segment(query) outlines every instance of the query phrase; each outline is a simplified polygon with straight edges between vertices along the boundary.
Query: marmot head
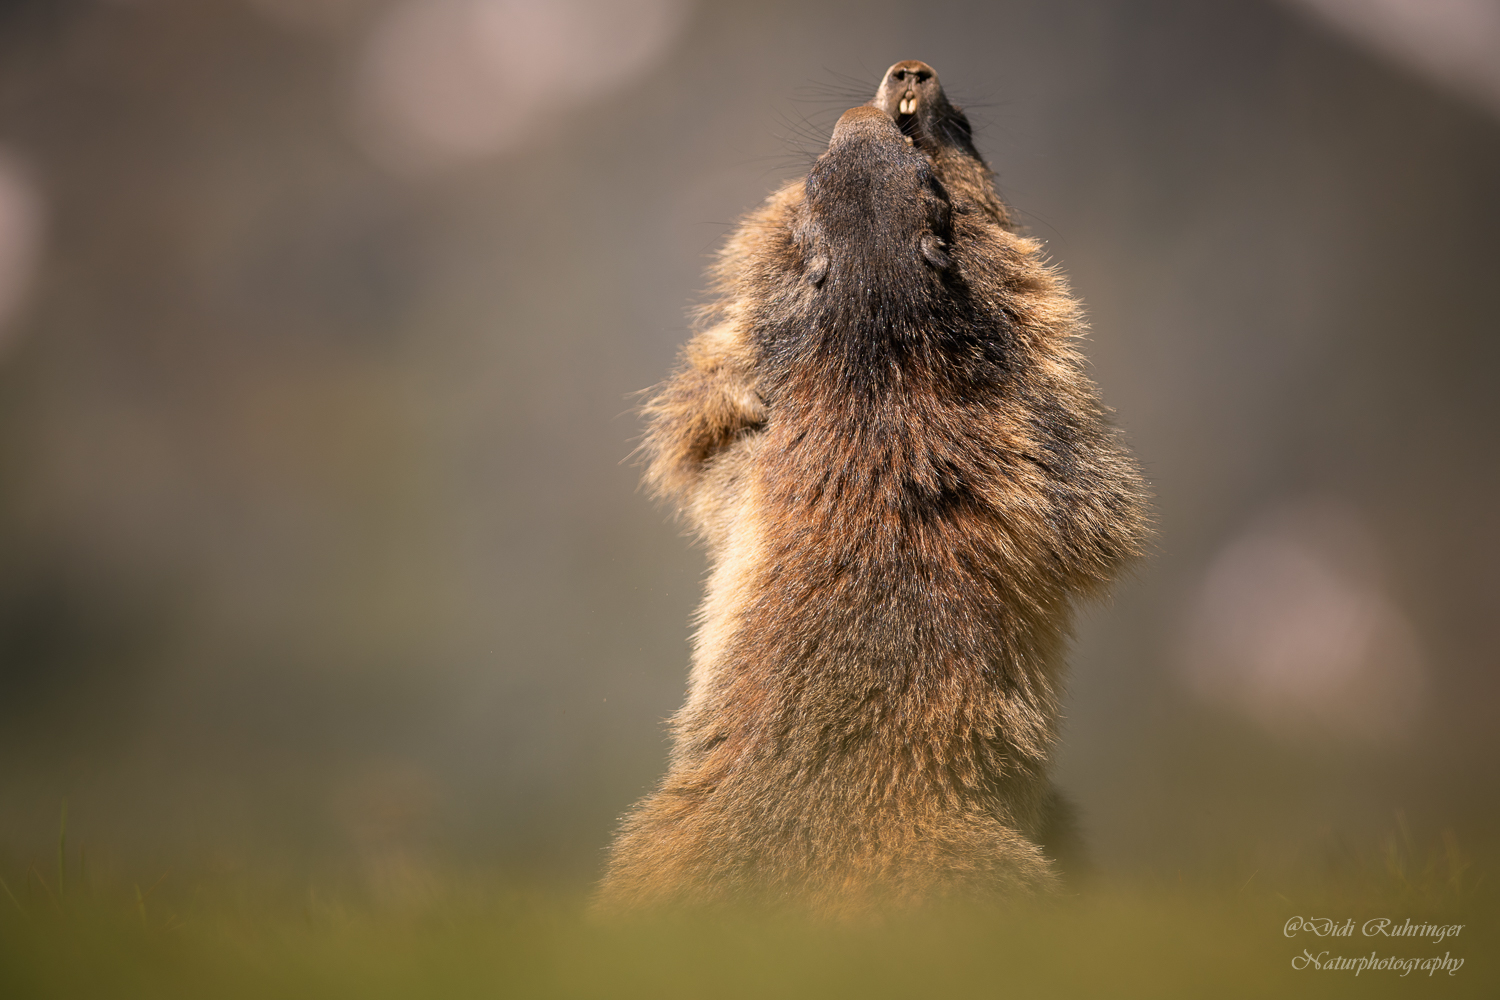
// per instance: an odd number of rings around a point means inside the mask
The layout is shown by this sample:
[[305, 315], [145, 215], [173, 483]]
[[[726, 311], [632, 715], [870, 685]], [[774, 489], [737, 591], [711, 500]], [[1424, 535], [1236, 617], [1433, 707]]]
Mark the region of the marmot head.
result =
[[963, 112], [949, 101], [932, 67], [922, 61], [909, 60], [895, 63], [886, 73], [870, 105], [886, 113], [917, 146], [930, 155], [937, 156], [947, 151], [958, 152], [983, 162], [973, 144], [970, 124]]
[[1009, 364], [1013, 337], [1008, 316], [992, 304], [1000, 294], [999, 250], [1005, 235], [992, 217], [955, 198], [942, 173], [942, 163], [926, 152], [881, 109], [869, 105], [846, 110], [835, 126], [827, 151], [813, 164], [800, 191], [791, 188], [784, 225], [765, 245], [764, 267], [752, 269], [751, 298], [757, 301], [756, 327], [763, 364], [761, 390], [767, 399], [779, 396], [790, 379], [832, 396], [862, 399], [897, 385], [913, 386], [916, 369], [944, 368], [943, 389], [979, 398], [994, 392]]
[[827, 285], [830, 292], [864, 296], [910, 285], [913, 272], [946, 270], [950, 262], [944, 248], [950, 233], [951, 205], [930, 161], [883, 111], [869, 105], [847, 110], [835, 125], [828, 150], [815, 162], [805, 182], [807, 219], [801, 241], [806, 258], [805, 278], [818, 288]]

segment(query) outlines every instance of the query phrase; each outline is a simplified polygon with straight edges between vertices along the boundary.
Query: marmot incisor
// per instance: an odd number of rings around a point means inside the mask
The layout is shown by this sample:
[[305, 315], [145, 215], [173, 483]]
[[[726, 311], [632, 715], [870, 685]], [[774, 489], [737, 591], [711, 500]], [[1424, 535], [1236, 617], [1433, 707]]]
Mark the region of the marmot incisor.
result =
[[677, 503], [710, 549], [712, 569], [699, 619], [688, 699], [676, 716], [669, 774], [622, 822], [600, 895], [606, 910], [656, 903], [782, 902], [828, 914], [953, 896], [1016, 895], [1052, 888], [1058, 875], [1042, 846], [1059, 805], [1047, 774], [1057, 727], [1063, 658], [1075, 599], [1100, 593], [1144, 540], [1146, 488], [1072, 346], [1083, 327], [1080, 309], [1036, 242], [1014, 233], [962, 112], [947, 100], [931, 67], [911, 60], [891, 67], [871, 104], [846, 111], [805, 180], [783, 186], [731, 236], [713, 271], [718, 299], [675, 373], [647, 405], [648, 484]]

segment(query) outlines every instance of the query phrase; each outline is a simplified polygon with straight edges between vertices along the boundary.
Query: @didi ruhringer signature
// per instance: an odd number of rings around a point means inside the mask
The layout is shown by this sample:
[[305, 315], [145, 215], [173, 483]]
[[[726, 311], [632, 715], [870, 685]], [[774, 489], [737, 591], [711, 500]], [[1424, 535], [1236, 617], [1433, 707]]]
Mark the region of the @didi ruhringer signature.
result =
[[1414, 923], [1408, 918], [1399, 924], [1387, 917], [1370, 918], [1357, 926], [1351, 917], [1341, 923], [1332, 918], [1321, 917], [1311, 918], [1292, 916], [1283, 927], [1284, 936], [1291, 938], [1305, 932], [1320, 937], [1352, 937], [1356, 926], [1364, 937], [1408, 937], [1429, 939], [1434, 943], [1440, 943], [1446, 938], [1459, 936], [1465, 925], [1461, 924], [1442, 924]]

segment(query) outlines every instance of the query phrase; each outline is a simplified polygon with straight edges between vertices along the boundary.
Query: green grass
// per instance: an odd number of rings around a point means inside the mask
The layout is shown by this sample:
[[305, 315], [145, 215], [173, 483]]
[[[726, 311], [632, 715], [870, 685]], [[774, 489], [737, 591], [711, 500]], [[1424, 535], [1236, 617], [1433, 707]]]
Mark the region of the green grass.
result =
[[[612, 923], [591, 921], [582, 892], [521, 887], [492, 873], [458, 872], [429, 876], [409, 893], [380, 895], [354, 880], [318, 884], [269, 871], [156, 875], [137, 881], [60, 861], [53, 879], [50, 864], [10, 865], [0, 888], [0, 997], [194, 998], [735, 997], [1271, 997], [1498, 996], [1500, 988], [1493, 957], [1499, 911], [1475, 867], [1449, 839], [1422, 852], [1397, 838], [1364, 854], [1347, 853], [1335, 869], [1290, 888], [1258, 875], [1239, 885], [1099, 885], [1083, 896], [1052, 903], [986, 910], [956, 909], [890, 919], [875, 926], [823, 926], [757, 915], [680, 916]], [[1282, 928], [1291, 916], [1384, 917], [1466, 925], [1458, 936], [1436, 946], [1422, 939], [1287, 939]], [[1465, 961], [1456, 974], [1293, 970], [1291, 960], [1303, 950], [1422, 958], [1447, 954]]]

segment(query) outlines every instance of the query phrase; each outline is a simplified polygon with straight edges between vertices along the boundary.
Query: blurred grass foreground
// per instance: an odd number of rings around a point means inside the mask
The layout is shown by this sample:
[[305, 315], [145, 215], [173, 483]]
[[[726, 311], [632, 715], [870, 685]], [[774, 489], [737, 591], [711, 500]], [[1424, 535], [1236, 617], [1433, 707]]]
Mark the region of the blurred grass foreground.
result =
[[56, 865], [6, 860], [0, 905], [0, 997], [759, 997], [1038, 997], [1495, 996], [1500, 986], [1491, 949], [1497, 907], [1492, 884], [1450, 835], [1419, 846], [1402, 823], [1387, 841], [1366, 851], [1343, 847], [1326, 857], [1324, 871], [1284, 885], [1252, 875], [1243, 885], [1099, 883], [1067, 898], [984, 909], [953, 908], [901, 915], [863, 925], [830, 925], [762, 914], [662, 915], [609, 922], [590, 917], [584, 891], [522, 884], [493, 872], [458, 871], [379, 883], [212, 869], [162, 872], [147, 884], [59, 838]]

